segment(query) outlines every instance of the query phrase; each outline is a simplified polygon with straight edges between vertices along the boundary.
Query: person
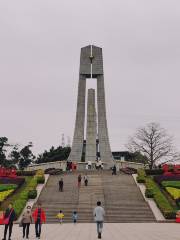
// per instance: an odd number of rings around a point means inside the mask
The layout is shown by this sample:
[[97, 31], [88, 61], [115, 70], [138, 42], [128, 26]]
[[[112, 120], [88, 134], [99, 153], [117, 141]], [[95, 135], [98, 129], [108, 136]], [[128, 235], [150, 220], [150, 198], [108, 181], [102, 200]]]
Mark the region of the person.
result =
[[75, 224], [77, 223], [78, 215], [76, 211], [74, 211], [72, 217], [74, 225]]
[[63, 222], [64, 215], [62, 211], [61, 209], [57, 215], [58, 220], [59, 219], [60, 224], [64, 223]]
[[82, 179], [81, 174], [79, 174], [78, 177], [78, 185], [79, 189], [81, 185], [81, 181]]
[[32, 217], [31, 206], [27, 206], [27, 207], [24, 213], [23, 213], [21, 221], [23, 229], [23, 238], [25, 238], [25, 235], [27, 240], [29, 237], [29, 231], [30, 225], [32, 222]]
[[91, 169], [92, 167], [92, 165], [91, 161], [88, 161], [88, 169]]
[[97, 202], [97, 206], [94, 210], [93, 212], [95, 223], [96, 221], [97, 227], [98, 238], [101, 239], [102, 232], [104, 219], [105, 213], [104, 209], [101, 207], [101, 202], [99, 201]]
[[38, 206], [35, 210], [32, 215], [34, 219], [35, 224], [35, 228], [36, 238], [40, 239], [41, 233], [41, 228], [43, 221], [45, 224], [46, 220], [46, 216], [44, 210], [43, 211], [42, 206], [40, 202], [39, 201]]
[[116, 165], [114, 165], [112, 169], [112, 175], [116, 175], [117, 173]]
[[59, 191], [63, 192], [63, 188], [64, 184], [63, 179], [62, 177], [61, 180], [59, 182]]
[[4, 236], [3, 240], [6, 240], [6, 237], [8, 229], [9, 227], [9, 238], [7, 239], [11, 240], [12, 229], [13, 227], [13, 223], [16, 219], [16, 214], [14, 209], [13, 208], [13, 204], [11, 203], [9, 203], [8, 207], [5, 211], [4, 218], [4, 222], [5, 226], [4, 231]]
[[84, 183], [86, 187], [88, 184], [88, 178], [87, 173], [84, 177]]

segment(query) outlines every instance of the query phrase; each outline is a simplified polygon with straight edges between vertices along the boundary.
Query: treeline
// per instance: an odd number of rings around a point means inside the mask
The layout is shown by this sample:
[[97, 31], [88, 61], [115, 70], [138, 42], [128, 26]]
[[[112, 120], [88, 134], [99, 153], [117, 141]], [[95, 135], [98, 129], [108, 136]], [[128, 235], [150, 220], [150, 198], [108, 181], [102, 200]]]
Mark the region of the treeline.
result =
[[52, 146], [49, 151], [46, 151], [46, 150], [41, 154], [39, 154], [37, 158], [36, 163], [44, 163], [48, 162], [59, 161], [66, 160], [68, 157], [70, 153], [71, 149], [70, 147], [65, 147], [59, 146], [56, 148], [55, 148]]
[[24, 147], [20, 148], [18, 144], [13, 145], [9, 143], [8, 138], [6, 137], [0, 137], [0, 166], [9, 167], [15, 167], [20, 169], [24, 169], [26, 167], [32, 162], [35, 160], [35, 157], [32, 152], [31, 149], [33, 147], [32, 142], [30, 142], [26, 145]]

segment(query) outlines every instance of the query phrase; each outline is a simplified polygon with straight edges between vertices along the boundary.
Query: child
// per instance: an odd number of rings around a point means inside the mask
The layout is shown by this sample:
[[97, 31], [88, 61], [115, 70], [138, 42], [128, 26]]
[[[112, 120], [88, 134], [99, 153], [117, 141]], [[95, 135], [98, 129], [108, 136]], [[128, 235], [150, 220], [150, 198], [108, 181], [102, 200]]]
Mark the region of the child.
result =
[[76, 211], [74, 211], [72, 217], [74, 225], [75, 223], [76, 225], [77, 221], [78, 216]]
[[62, 224], [64, 216], [63, 212], [62, 211], [61, 209], [60, 211], [57, 215], [57, 217], [59, 220], [60, 224]]

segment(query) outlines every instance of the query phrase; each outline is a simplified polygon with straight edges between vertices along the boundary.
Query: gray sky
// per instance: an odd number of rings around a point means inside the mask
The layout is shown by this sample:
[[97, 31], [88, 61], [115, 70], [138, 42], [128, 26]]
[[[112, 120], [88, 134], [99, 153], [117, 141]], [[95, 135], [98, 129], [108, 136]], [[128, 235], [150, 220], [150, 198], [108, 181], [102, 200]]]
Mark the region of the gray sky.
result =
[[[61, 133], [72, 138], [74, 129], [77, 94], [80, 48], [89, 44], [93, 44], [103, 48], [106, 94], [107, 117], [112, 150], [123, 150], [129, 136], [135, 132], [136, 128], [152, 121], [157, 121], [171, 134], [175, 135], [175, 145], [180, 151], [180, 114], [179, 107], [180, 97], [179, 93], [180, 89], [180, 0], [174, 0], [93, 0], [89, 1], [81, 0], [72, 1], [66, 0], [32, 0], [28, 1], [20, 0], [0, 0], [0, 132], [0, 136], [7, 136], [10, 142], [25, 144], [31, 140], [34, 144], [34, 152], [39, 153], [53, 145], [57, 147], [61, 142]], [[95, 81], [87, 83], [91, 87], [95, 85]]]

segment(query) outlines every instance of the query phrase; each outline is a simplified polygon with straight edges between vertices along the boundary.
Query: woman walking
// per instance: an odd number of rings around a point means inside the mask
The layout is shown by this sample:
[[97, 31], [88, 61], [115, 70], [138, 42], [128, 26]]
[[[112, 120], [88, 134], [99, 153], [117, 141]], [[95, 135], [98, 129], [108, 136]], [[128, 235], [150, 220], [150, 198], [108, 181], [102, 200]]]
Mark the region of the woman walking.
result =
[[4, 233], [4, 238], [1, 240], [6, 240], [6, 237], [8, 229], [9, 227], [9, 236], [8, 240], [11, 240], [12, 229], [13, 227], [13, 223], [16, 219], [16, 215], [14, 209], [13, 210], [13, 205], [11, 202], [5, 212], [4, 217], [4, 222], [5, 226]]
[[26, 239], [29, 239], [29, 231], [30, 225], [32, 222], [32, 217], [31, 206], [27, 206], [27, 207], [24, 213], [23, 214], [21, 222], [22, 223], [23, 231], [23, 237], [24, 239], [26, 235]]

